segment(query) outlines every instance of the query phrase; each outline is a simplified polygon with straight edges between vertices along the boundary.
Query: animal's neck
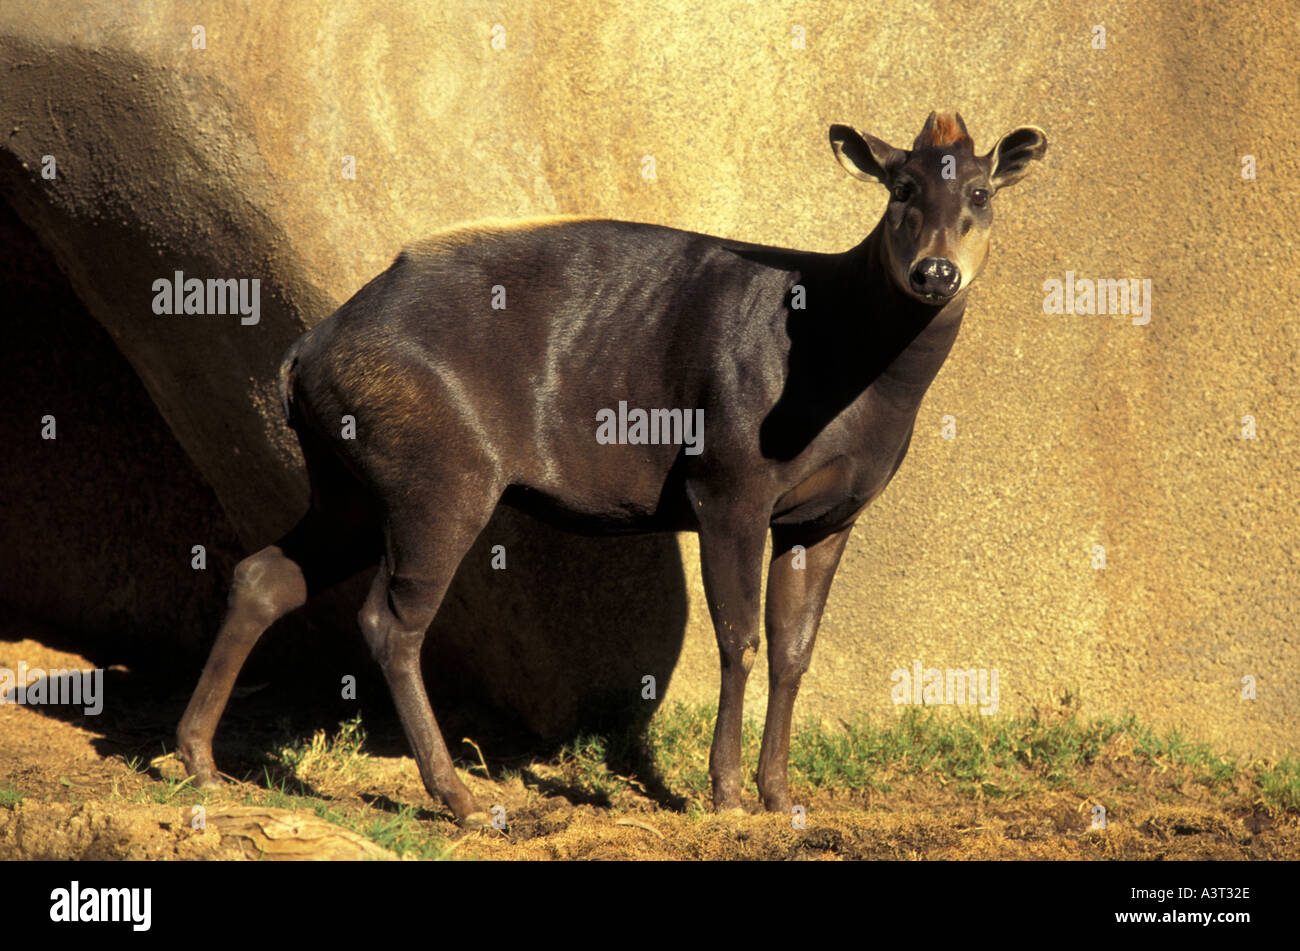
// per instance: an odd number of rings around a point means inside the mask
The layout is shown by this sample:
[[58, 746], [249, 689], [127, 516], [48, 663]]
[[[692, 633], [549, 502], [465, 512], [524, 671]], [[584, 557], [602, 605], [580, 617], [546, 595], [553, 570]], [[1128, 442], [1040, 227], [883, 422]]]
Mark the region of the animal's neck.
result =
[[[872, 404], [872, 419], [882, 410], [905, 428], [911, 421], [927, 389], [955, 340], [964, 304], [964, 291], [941, 309], [914, 299], [894, 286], [882, 261], [879, 228], [860, 245], [840, 255], [800, 255], [792, 279], [804, 286], [806, 307], [788, 311], [787, 327], [790, 337], [786, 379], [782, 394], [760, 427], [760, 444], [766, 457], [789, 460], [800, 454], [839, 413], [863, 399]], [[777, 260], [789, 262], [789, 253]]]
[[943, 364], [956, 339], [965, 307], [967, 291], [963, 290], [942, 307], [927, 304], [904, 292], [891, 278], [883, 219], [862, 243], [843, 255], [838, 272], [849, 300], [854, 301], [850, 316], [861, 330], [859, 357], [869, 355], [863, 363], [863, 389], [869, 386], [893, 400], [912, 400], [917, 404]]

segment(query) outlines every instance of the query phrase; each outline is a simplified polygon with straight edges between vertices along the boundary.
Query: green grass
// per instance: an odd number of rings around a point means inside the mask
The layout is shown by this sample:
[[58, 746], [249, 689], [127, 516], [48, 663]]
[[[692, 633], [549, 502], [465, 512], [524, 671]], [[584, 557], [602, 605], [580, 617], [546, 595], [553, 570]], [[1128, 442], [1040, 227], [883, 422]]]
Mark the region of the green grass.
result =
[[[1276, 811], [1300, 812], [1300, 759], [1289, 756], [1277, 762], [1243, 764], [1175, 731], [1159, 734], [1133, 717], [1084, 719], [1074, 713], [993, 718], [909, 707], [896, 720], [882, 727], [861, 715], [838, 730], [808, 721], [792, 735], [790, 765], [792, 785], [863, 793], [890, 791], [890, 779], [906, 776], [931, 776], [972, 796], [1015, 797], [1039, 788], [1059, 789], [1077, 782], [1083, 769], [1104, 755], [1130, 755], [1142, 765], [1158, 772], [1176, 768], [1217, 796], [1226, 796], [1246, 780], [1259, 800]], [[663, 708], [652, 723], [647, 738], [658, 766], [670, 786], [706, 806], [709, 791], [708, 756], [717, 709], [709, 705]], [[752, 782], [761, 740], [761, 728], [756, 721], [746, 721], [742, 742], [742, 768], [750, 794], [758, 793]]]
[[607, 799], [624, 786], [623, 781], [613, 773], [608, 764], [610, 740], [605, 736], [583, 734], [562, 748], [557, 755], [557, 762], [567, 783], [589, 797]]
[[[1009, 799], [1048, 789], [1078, 788], [1089, 765], [1107, 757], [1119, 767], [1118, 789], [1134, 790], [1171, 771], [1175, 774], [1158, 795], [1174, 797], [1187, 780], [1202, 785], [1223, 804], [1248, 807], [1259, 803], [1276, 812], [1300, 813], [1300, 758], [1240, 762], [1174, 731], [1158, 733], [1133, 717], [1084, 719], [1073, 712], [998, 718], [911, 707], [886, 724], [874, 724], [864, 715], [833, 728], [808, 720], [791, 736], [790, 777], [794, 790], [883, 794], [901, 779], [926, 777], [974, 798]], [[304, 810], [354, 832], [399, 855], [438, 859], [451, 844], [410, 804], [391, 812], [353, 804], [372, 762], [364, 750], [365, 734], [358, 716], [328, 734], [323, 730], [308, 738], [295, 738], [285, 723], [283, 740], [243, 796], [243, 804]], [[686, 797], [689, 816], [702, 816], [710, 810], [708, 760], [716, 714], [713, 705], [678, 705], [660, 709], [646, 732], [645, 746], [670, 791]], [[616, 736], [582, 735], [561, 749], [551, 761], [569, 789], [595, 801], [611, 801], [616, 794], [641, 785], [615, 772], [609, 764], [640, 739], [628, 734]], [[211, 794], [192, 789], [189, 780], [147, 781], [134, 800], [182, 805], [208, 803]], [[761, 742], [761, 723], [747, 719], [742, 733], [742, 767], [748, 793], [757, 796], [753, 780]], [[527, 767], [493, 767], [492, 780], [504, 783], [527, 773]], [[0, 806], [11, 807], [23, 799], [16, 790], [0, 788]], [[344, 783], [347, 789], [337, 800], [321, 793], [321, 784]], [[136, 758], [125, 762], [133, 775], [146, 776], [145, 764]]]
[[[403, 805], [395, 815], [374, 808], [333, 801], [318, 794], [313, 785], [321, 781], [358, 783], [364, 780], [370, 760], [363, 750], [365, 735], [359, 715], [341, 723], [332, 736], [320, 730], [310, 738], [293, 737], [287, 720], [277, 726], [283, 738], [276, 753], [262, 766], [261, 775], [245, 775], [241, 805], [305, 811], [366, 838], [400, 856], [410, 855], [427, 859], [440, 858], [450, 844], [446, 837], [433, 831], [436, 827], [417, 818], [417, 807]], [[131, 802], [176, 805], [210, 805], [214, 791], [193, 789], [191, 778], [174, 779], [149, 780], [142, 788], [124, 799]], [[132, 776], [147, 776], [147, 765], [140, 757], [123, 760]], [[5, 790], [0, 789], [0, 805], [6, 805]]]
[[[333, 736], [319, 730], [309, 739], [292, 739], [281, 745], [274, 766], [263, 767], [264, 791], [249, 793], [249, 803], [288, 809], [306, 809], [323, 819], [356, 833], [400, 856], [410, 855], [427, 859], [438, 858], [448, 846], [447, 838], [432, 831], [433, 826], [418, 819], [416, 806], [402, 806], [396, 814], [377, 811], [369, 806], [359, 809], [333, 802], [316, 794], [315, 786], [342, 783], [354, 786], [364, 783], [369, 771], [370, 757], [363, 751], [366, 737], [359, 713], [351, 719], [341, 722]], [[287, 724], [281, 724], [282, 731], [287, 731]]]
[[[1121, 721], [1134, 740], [1134, 750], [1155, 766], [1168, 765], [1185, 767], [1193, 771], [1195, 781], [1214, 791], [1233, 783], [1244, 768], [1233, 759], [1216, 753], [1207, 745], [1189, 740], [1176, 730], [1159, 737], [1148, 727], [1140, 725], [1131, 716]], [[1282, 764], [1290, 763], [1292, 770], [1298, 765], [1296, 760], [1288, 758]]]
[[[164, 778], [158, 781], [152, 781], [127, 798], [130, 802], [150, 804], [179, 804], [186, 805], [205, 804], [208, 800], [208, 793], [195, 790], [192, 786], [192, 779]], [[133, 775], [145, 775], [141, 771], [131, 770]]]
[[11, 809], [22, 802], [24, 797], [16, 788], [10, 787], [0, 787], [0, 808], [6, 808]]
[[328, 736], [324, 730], [318, 730], [309, 740], [293, 739], [281, 747], [278, 756], [279, 763], [301, 782], [322, 781], [363, 782], [368, 771], [369, 758], [363, 751], [366, 736], [359, 712], [351, 720], [341, 722], [334, 736]]
[[[709, 751], [716, 721], [716, 706], [707, 704], [695, 705], [678, 704], [661, 710], [652, 721], [647, 736], [647, 742], [657, 767], [677, 792], [690, 795], [693, 800], [707, 800], [710, 794], [710, 782], [708, 772]], [[747, 790], [752, 794], [758, 795], [752, 777], [756, 768], [761, 741], [761, 724], [746, 718], [742, 728], [742, 772]]]
[[1260, 769], [1256, 778], [1256, 785], [1259, 790], [1261, 799], [1270, 806], [1283, 811], [1300, 812], [1300, 760], [1289, 757], [1277, 763], [1264, 765]]
[[885, 727], [874, 726], [863, 718], [847, 724], [841, 733], [812, 723], [797, 732], [792, 741], [792, 771], [812, 786], [887, 791], [891, 787], [879, 774], [931, 775], [955, 782], [961, 791], [998, 797], [1017, 793], [1036, 783], [1056, 789], [1070, 781], [1078, 768], [1093, 761], [1106, 743], [1124, 728], [1105, 719], [1083, 724], [1073, 717], [1046, 724], [1030, 716], [992, 720], [977, 714], [961, 717], [908, 708], [896, 722]]

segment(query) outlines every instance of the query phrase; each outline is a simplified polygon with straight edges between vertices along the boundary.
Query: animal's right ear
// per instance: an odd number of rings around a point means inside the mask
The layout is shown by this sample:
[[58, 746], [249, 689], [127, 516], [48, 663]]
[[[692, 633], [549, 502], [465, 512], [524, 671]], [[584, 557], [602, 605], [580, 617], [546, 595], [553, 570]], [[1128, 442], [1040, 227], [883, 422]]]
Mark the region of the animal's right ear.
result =
[[859, 179], [887, 184], [891, 170], [907, 158], [905, 153], [872, 136], [861, 133], [849, 126], [841, 124], [833, 124], [829, 131], [830, 142], [839, 162], [850, 174]]

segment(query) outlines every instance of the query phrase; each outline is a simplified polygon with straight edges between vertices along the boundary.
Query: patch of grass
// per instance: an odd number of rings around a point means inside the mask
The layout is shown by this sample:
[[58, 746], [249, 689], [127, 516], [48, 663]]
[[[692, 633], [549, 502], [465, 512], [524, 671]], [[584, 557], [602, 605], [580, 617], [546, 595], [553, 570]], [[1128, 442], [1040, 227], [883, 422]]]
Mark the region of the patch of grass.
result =
[[565, 782], [588, 796], [607, 800], [626, 784], [608, 768], [609, 739], [605, 736], [584, 734], [562, 747], [557, 756], [557, 764], [562, 772]]
[[[317, 790], [346, 792], [349, 797], [367, 783], [372, 759], [363, 751], [366, 737], [359, 713], [349, 720], [341, 722], [332, 736], [320, 729], [309, 739], [291, 739], [280, 745], [275, 764], [263, 767], [264, 790], [253, 791], [245, 798], [248, 804], [279, 808], [311, 811], [318, 817], [356, 833], [400, 856], [410, 855], [425, 859], [439, 858], [447, 847], [447, 839], [434, 831], [435, 825], [419, 820], [416, 806], [402, 806], [397, 814], [382, 813], [369, 805], [360, 808], [335, 801], [317, 794]], [[287, 734], [290, 724], [281, 720], [280, 729]]]
[[4, 808], [11, 809], [22, 802], [24, 798], [22, 794], [14, 787], [0, 787], [0, 808]]
[[[129, 797], [128, 801], [172, 805], [205, 805], [218, 809], [221, 802], [307, 812], [362, 836], [400, 856], [411, 855], [429, 860], [441, 857], [448, 847], [448, 839], [434, 831], [436, 825], [419, 820], [416, 807], [405, 806], [395, 815], [380, 811], [368, 804], [358, 806], [352, 798], [356, 786], [363, 784], [369, 769], [369, 757], [362, 750], [366, 737], [359, 715], [343, 722], [331, 736], [319, 730], [310, 739], [293, 739], [288, 719], [279, 720], [278, 729], [284, 738], [275, 754], [261, 768], [260, 774], [244, 775], [244, 786], [228, 786], [223, 790], [195, 790], [191, 778], [151, 780]], [[347, 786], [349, 802], [335, 801], [317, 794], [315, 787], [323, 784], [335, 788]], [[124, 760], [132, 774], [149, 775], [145, 764], [137, 758]], [[0, 805], [4, 805], [4, 791], [0, 789]]]
[[795, 776], [818, 788], [833, 787], [857, 791], [877, 790], [888, 791], [889, 785], [875, 778], [879, 765], [887, 759], [901, 755], [902, 748], [886, 749], [880, 741], [890, 739], [872, 731], [851, 725], [842, 733], [825, 729], [820, 724], [811, 724], [794, 733], [791, 744], [791, 767]]
[[[708, 812], [711, 807], [711, 783], [709, 775], [709, 757], [717, 714], [716, 704], [678, 704], [660, 709], [649, 725], [645, 742], [659, 772], [675, 792], [688, 796], [688, 814]], [[744, 790], [750, 795], [757, 796], [758, 792], [754, 779], [761, 747], [762, 723], [750, 718], [743, 720], [741, 743], [741, 766]]]
[[[644, 781], [650, 777], [628, 777], [611, 769], [609, 763], [625, 763], [642, 758], [632, 752], [639, 746], [648, 752], [661, 776], [669, 780], [677, 793], [686, 793], [688, 810], [706, 809], [711, 790], [708, 769], [709, 748], [712, 740], [716, 708], [710, 705], [679, 705], [662, 710], [651, 722], [643, 738], [634, 727], [611, 735], [596, 733], [580, 735], [560, 749], [550, 762], [561, 770], [563, 782], [593, 801], [610, 801], [614, 794], [631, 788], [644, 793]], [[745, 785], [751, 794], [758, 794], [752, 778], [756, 769], [761, 739], [761, 725], [746, 720], [742, 733], [742, 770], [750, 776]], [[502, 773], [498, 780], [508, 779], [508, 773]]]
[[[794, 732], [791, 744], [791, 782], [820, 789], [889, 792], [891, 778], [926, 775], [976, 797], [1013, 798], [1043, 787], [1055, 789], [1077, 784], [1086, 767], [1105, 758], [1133, 760], [1158, 773], [1172, 770], [1221, 797], [1231, 794], [1246, 778], [1270, 809], [1300, 812], [1300, 760], [1290, 758], [1249, 768], [1175, 731], [1159, 734], [1133, 717], [1082, 719], [1072, 707], [1078, 698], [1071, 695], [1062, 708], [1013, 717], [994, 718], [911, 706], [889, 725], [874, 725], [863, 715], [837, 729], [809, 721]], [[646, 737], [664, 779], [678, 792], [689, 792], [693, 805], [706, 809], [709, 792], [708, 759], [716, 712], [713, 705], [679, 705], [659, 711]], [[762, 726], [747, 719], [743, 740], [743, 765], [747, 789], [756, 794], [752, 781]]]
[[843, 734], [813, 724], [798, 732], [792, 745], [792, 767], [812, 786], [887, 790], [887, 784], [876, 778], [879, 773], [927, 774], [956, 782], [962, 792], [998, 797], [1020, 795], [1036, 784], [1058, 789], [1076, 781], [1080, 770], [1109, 753], [1123, 751], [1157, 764], [1188, 770], [1194, 780], [1216, 791], [1229, 787], [1237, 773], [1231, 760], [1174, 733], [1161, 738], [1129, 716], [1118, 720], [1107, 718], [1083, 721], [1075, 713], [1046, 717], [1035, 714], [994, 720], [974, 714], [960, 716], [911, 707], [892, 726], [876, 727], [863, 718], [845, 725]]
[[183, 778], [165, 778], [157, 782], [151, 782], [135, 792], [126, 801], [138, 803], [171, 805], [184, 805], [207, 804], [210, 795], [208, 791], [201, 791], [193, 788], [191, 777]]
[[1289, 756], [1278, 762], [1260, 766], [1255, 779], [1255, 784], [1264, 802], [1271, 808], [1281, 812], [1300, 812], [1300, 759]]
[[411, 855], [421, 859], [440, 859], [450, 843], [447, 839], [430, 831], [430, 827], [418, 820], [416, 807], [407, 805], [401, 808], [398, 814], [375, 817], [356, 830], [379, 845], [392, 851], [399, 856]]
[[1191, 741], [1175, 730], [1163, 736], [1156, 735], [1150, 728], [1139, 724], [1130, 716], [1121, 722], [1126, 731], [1133, 739], [1134, 752], [1143, 757], [1157, 768], [1182, 767], [1193, 772], [1195, 781], [1204, 785], [1212, 791], [1231, 784], [1238, 775], [1239, 767], [1232, 758], [1215, 753], [1208, 745]]
[[249, 793], [246, 797], [246, 804], [267, 806], [271, 808], [296, 809], [306, 804], [310, 807], [316, 802], [320, 800], [306, 792], [301, 783], [284, 775], [273, 777], [268, 767], [264, 767], [263, 774], [265, 789]]
[[650, 754], [667, 781], [680, 792], [690, 794], [692, 799], [708, 797], [709, 792], [708, 759], [716, 715], [716, 706], [677, 704], [670, 707], [660, 709], [652, 721], [647, 732], [647, 742]]
[[320, 818], [360, 835], [400, 856], [410, 855], [424, 859], [438, 859], [447, 848], [448, 840], [436, 832], [432, 824], [420, 821], [415, 806], [403, 806], [396, 815], [381, 812], [369, 805], [361, 807], [330, 801], [303, 791], [307, 788], [291, 777], [283, 775], [274, 778], [269, 769], [264, 769], [265, 789], [251, 789], [243, 798], [244, 805], [310, 812]]
[[295, 740], [280, 748], [278, 759], [298, 782], [318, 788], [324, 786], [358, 786], [364, 784], [369, 771], [370, 758], [363, 752], [365, 734], [359, 713], [349, 720], [341, 722], [336, 733], [331, 737], [323, 730], [319, 730], [307, 741]]
[[1052, 785], [1062, 780], [1066, 766], [1089, 756], [1096, 736], [1069, 733], [1056, 724], [1043, 730], [1023, 721], [989, 722], [987, 718], [945, 716], [933, 711], [908, 708], [897, 721], [886, 727], [873, 726], [863, 715], [839, 731], [812, 722], [796, 732], [792, 742], [792, 770], [796, 778], [818, 788], [829, 787], [857, 791], [890, 791], [889, 777], [896, 775], [932, 775], [943, 781], [953, 781], [963, 793], [996, 797], [1012, 796], [1023, 792], [1025, 767]]
[[[863, 717], [845, 725], [843, 733], [812, 724], [798, 732], [792, 745], [792, 767], [812, 786], [887, 791], [888, 785], [879, 777], [886, 773], [925, 774], [956, 783], [961, 792], [996, 797], [1018, 796], [1037, 784], [1057, 789], [1076, 780], [1079, 770], [1103, 756], [1112, 742], [1121, 735], [1131, 736], [1133, 749], [1140, 752], [1151, 737], [1133, 719], [1081, 721], [1075, 714], [1050, 717], [1031, 715], [994, 720], [975, 714], [960, 716], [910, 707], [889, 727], [874, 726]], [[1164, 755], [1176, 757], [1180, 765], [1196, 765], [1198, 777], [1215, 784], [1231, 777], [1222, 760], [1202, 749], [1175, 744], [1159, 747]]]
[[440, 859], [450, 844], [447, 838], [432, 831], [432, 827], [417, 817], [417, 808], [404, 805], [396, 815], [366, 810], [339, 809], [321, 800], [303, 802], [318, 817], [362, 836], [401, 857], [409, 856], [420, 859]]
[[264, 770], [264, 778], [267, 788], [252, 790], [244, 798], [244, 804], [298, 811], [308, 811], [320, 818], [360, 835], [400, 856], [410, 855], [424, 859], [438, 859], [447, 847], [447, 839], [436, 832], [431, 824], [419, 821], [416, 807], [404, 805], [396, 815], [381, 812], [369, 805], [361, 807], [333, 802], [302, 791], [305, 787], [291, 777], [283, 776], [274, 779], [269, 770]]

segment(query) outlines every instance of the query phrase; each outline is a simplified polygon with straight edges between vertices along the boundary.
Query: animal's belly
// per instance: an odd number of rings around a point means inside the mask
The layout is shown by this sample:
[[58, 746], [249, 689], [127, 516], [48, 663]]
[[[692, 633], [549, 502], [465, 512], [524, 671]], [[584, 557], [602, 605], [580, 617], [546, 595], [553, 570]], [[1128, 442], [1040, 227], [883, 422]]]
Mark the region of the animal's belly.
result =
[[654, 453], [628, 451], [634, 447], [603, 447], [596, 461], [584, 467], [569, 467], [563, 462], [555, 466], [552, 478], [523, 481], [508, 488], [501, 501], [559, 528], [585, 535], [621, 535], [692, 530], [697, 527], [683, 488], [684, 469], [673, 465], [673, 447], [655, 447]]
[[659, 532], [690, 531], [698, 528], [686, 505], [592, 505], [570, 498], [554, 496], [516, 485], [508, 489], [501, 501], [557, 528], [579, 534], [600, 536], [649, 534]]

